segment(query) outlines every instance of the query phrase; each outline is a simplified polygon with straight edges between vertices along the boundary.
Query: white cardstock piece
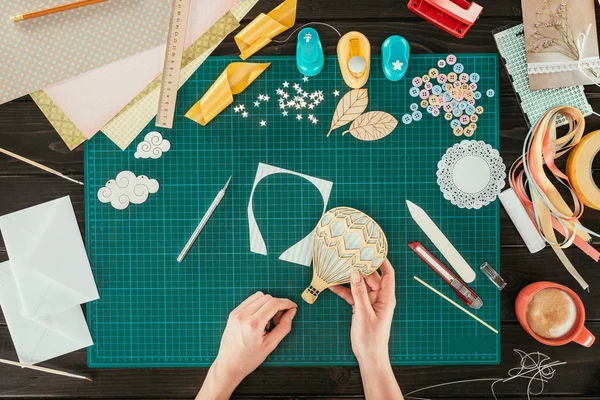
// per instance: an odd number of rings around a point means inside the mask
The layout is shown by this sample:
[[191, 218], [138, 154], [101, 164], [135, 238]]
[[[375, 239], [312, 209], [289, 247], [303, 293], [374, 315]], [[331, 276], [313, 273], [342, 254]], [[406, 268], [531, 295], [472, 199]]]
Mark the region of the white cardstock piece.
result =
[[[323, 214], [326, 210], [333, 184], [332, 182], [273, 166], [262, 163], [259, 163], [248, 205], [248, 215], [250, 238], [250, 247], [252, 252], [267, 256], [266, 245], [256, 221], [253, 210], [253, 196], [256, 188], [261, 181], [268, 176], [281, 173], [298, 176], [305, 179], [314, 185], [318, 189], [322, 196], [324, 205], [323, 208]], [[307, 236], [281, 254], [279, 258], [281, 260], [306, 266], [310, 266], [312, 261], [312, 247], [314, 228]]]
[[448, 149], [438, 164], [437, 181], [445, 198], [458, 207], [470, 209], [478, 209], [489, 204], [495, 200], [505, 186], [506, 168], [498, 151], [482, 141], [471, 141], [465, 140]]
[[148, 199], [149, 195], [157, 192], [159, 188], [159, 182], [154, 179], [150, 179], [144, 175], [136, 176], [132, 171], [122, 171], [117, 175], [116, 179], [108, 181], [105, 186], [98, 191], [98, 197], [101, 203], [110, 203], [116, 210], [123, 210], [127, 208], [130, 203], [137, 204], [142, 204]]
[[171, 144], [169, 140], [163, 138], [159, 132], [154, 131], [148, 133], [145, 137], [143, 141], [138, 144], [136, 152], [134, 153], [134, 157], [140, 159], [138, 158], [146, 159], [150, 158], [155, 159], [159, 159], [162, 155], [170, 150]]

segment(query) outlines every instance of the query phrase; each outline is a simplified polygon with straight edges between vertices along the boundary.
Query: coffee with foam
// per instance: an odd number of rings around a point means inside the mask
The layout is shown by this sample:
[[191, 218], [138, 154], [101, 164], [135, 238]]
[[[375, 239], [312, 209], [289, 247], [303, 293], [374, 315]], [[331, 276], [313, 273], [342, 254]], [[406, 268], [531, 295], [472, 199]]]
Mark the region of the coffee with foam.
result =
[[554, 288], [546, 288], [535, 294], [530, 300], [527, 306], [526, 313], [527, 323], [533, 332], [542, 337], [549, 339], [554, 339], [559, 338], [569, 333], [574, 327], [577, 317], [577, 312], [574, 300], [566, 293], [562, 290]]

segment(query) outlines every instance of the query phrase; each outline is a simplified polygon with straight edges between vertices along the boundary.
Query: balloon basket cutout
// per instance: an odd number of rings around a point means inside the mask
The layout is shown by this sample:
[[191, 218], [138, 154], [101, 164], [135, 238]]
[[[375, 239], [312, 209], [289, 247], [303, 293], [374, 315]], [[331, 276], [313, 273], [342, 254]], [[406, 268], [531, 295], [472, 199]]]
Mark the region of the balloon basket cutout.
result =
[[370, 217], [364, 213], [355, 209], [346, 207], [338, 207], [330, 210], [322, 216], [315, 229], [313, 245], [313, 276], [310, 286], [303, 292], [302, 297], [308, 304], [313, 304], [322, 291], [332, 286], [349, 283], [351, 274], [355, 269], [365, 277], [376, 271], [382, 264], [387, 257], [388, 247], [387, 240], [384, 233], [378, 224]]

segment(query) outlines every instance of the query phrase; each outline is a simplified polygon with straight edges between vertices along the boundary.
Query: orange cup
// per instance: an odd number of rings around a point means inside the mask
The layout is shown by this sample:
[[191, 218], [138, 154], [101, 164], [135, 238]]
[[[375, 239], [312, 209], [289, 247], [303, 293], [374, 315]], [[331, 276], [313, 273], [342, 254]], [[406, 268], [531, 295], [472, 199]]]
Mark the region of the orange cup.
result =
[[[517, 317], [522, 327], [536, 340], [546, 345], [553, 346], [560, 346], [574, 341], [579, 344], [586, 347], [591, 347], [595, 340], [595, 336], [584, 326], [585, 320], [585, 309], [582, 301], [576, 293], [567, 287], [555, 283], [542, 281], [530, 284], [521, 290], [517, 297], [515, 307]], [[562, 290], [570, 296], [575, 304], [577, 312], [577, 317], [573, 329], [567, 334], [560, 338], [550, 339], [542, 337], [533, 332], [529, 326], [526, 315], [527, 306], [531, 298], [540, 291], [548, 288], [554, 288]]]

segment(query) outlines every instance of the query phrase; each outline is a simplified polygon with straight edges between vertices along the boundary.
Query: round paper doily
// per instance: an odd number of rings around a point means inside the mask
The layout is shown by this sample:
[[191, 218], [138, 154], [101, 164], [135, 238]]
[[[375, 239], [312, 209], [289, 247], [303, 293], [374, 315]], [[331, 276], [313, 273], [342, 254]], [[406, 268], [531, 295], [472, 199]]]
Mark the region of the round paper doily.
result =
[[482, 141], [471, 141], [465, 140], [448, 149], [438, 164], [437, 181], [445, 198], [458, 207], [470, 209], [478, 209], [489, 204], [495, 200], [505, 185], [506, 168], [498, 151]]

